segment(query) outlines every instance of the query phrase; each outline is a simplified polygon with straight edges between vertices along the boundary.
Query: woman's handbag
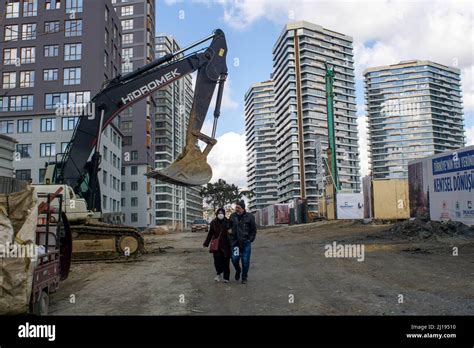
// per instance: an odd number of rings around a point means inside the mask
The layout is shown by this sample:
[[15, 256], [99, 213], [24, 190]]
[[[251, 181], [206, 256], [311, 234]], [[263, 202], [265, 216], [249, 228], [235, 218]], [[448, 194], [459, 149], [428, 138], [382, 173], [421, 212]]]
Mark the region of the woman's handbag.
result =
[[218, 237], [219, 238], [213, 239], [212, 238], [209, 247], [209, 251], [210, 253], [214, 253], [218, 251], [219, 249], [219, 242], [222, 231], [221, 232]]

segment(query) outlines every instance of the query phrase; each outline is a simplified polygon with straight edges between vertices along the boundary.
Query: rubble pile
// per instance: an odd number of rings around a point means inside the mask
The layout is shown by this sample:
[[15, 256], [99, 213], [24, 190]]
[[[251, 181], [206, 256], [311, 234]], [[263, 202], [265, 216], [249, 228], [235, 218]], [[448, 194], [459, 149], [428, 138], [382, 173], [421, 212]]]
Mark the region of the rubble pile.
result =
[[420, 240], [429, 239], [434, 239], [455, 237], [470, 238], [474, 238], [474, 226], [471, 227], [460, 222], [452, 221], [447, 221], [443, 222], [418, 219], [414, 219], [395, 223], [383, 232], [384, 237], [395, 239]]

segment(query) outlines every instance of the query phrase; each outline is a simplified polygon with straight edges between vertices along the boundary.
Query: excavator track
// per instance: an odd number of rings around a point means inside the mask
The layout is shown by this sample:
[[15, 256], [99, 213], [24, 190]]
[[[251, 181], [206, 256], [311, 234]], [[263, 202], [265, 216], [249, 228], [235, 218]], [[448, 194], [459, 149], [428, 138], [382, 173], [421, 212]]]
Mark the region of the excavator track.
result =
[[73, 242], [72, 261], [76, 262], [87, 261], [105, 261], [109, 260], [120, 261], [128, 261], [136, 258], [140, 255], [144, 253], [144, 239], [137, 229], [129, 226], [114, 225], [98, 222], [90, 222], [80, 225], [70, 225], [73, 238]]

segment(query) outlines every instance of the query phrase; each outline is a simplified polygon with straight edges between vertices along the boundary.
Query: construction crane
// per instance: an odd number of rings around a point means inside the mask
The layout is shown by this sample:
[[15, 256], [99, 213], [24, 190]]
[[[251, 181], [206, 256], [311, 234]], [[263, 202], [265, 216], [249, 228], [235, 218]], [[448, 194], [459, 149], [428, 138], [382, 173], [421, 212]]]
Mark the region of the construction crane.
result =
[[325, 62], [325, 83], [326, 95], [327, 113], [328, 135], [328, 143], [329, 145], [327, 150], [328, 164], [329, 173], [336, 191], [340, 191], [341, 188], [338, 176], [337, 165], [336, 149], [335, 136], [334, 113], [333, 102], [334, 104], [334, 94], [333, 90], [334, 80], [334, 68]]
[[[73, 237], [73, 257], [83, 259], [107, 259], [139, 254], [144, 244], [143, 239], [136, 228], [103, 223], [101, 217], [101, 197], [98, 176], [100, 168], [100, 148], [101, 134], [119, 113], [160, 89], [187, 75], [197, 71], [193, 103], [189, 117], [185, 148], [179, 157], [167, 168], [146, 173], [149, 178], [155, 178], [178, 185], [188, 186], [203, 185], [212, 178], [212, 170], [207, 161], [207, 156], [216, 142], [215, 135], [227, 72], [226, 58], [227, 54], [227, 46], [224, 32], [218, 28], [210, 35], [176, 52], [168, 54], [126, 75], [120, 75], [104, 84], [103, 88], [94, 96], [84, 109], [64, 154], [58, 154], [55, 162], [47, 164], [45, 185], [35, 185], [39, 193], [54, 193], [62, 186], [65, 200], [64, 210], [69, 221]], [[217, 92], [212, 133], [208, 136], [200, 132], [217, 85]], [[191, 49], [212, 40], [207, 48], [188, 53]], [[207, 145], [202, 152], [198, 146], [198, 139]]]

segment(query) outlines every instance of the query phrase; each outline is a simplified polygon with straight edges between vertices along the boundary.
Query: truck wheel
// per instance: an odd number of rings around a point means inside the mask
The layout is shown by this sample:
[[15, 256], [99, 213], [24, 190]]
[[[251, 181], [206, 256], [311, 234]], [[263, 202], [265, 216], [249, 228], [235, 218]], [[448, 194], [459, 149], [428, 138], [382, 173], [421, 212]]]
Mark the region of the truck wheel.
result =
[[40, 295], [37, 301], [34, 305], [34, 314], [40, 316], [44, 316], [48, 314], [49, 304], [49, 297], [48, 293], [44, 290], [43, 290]]

